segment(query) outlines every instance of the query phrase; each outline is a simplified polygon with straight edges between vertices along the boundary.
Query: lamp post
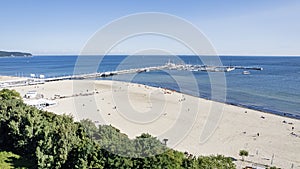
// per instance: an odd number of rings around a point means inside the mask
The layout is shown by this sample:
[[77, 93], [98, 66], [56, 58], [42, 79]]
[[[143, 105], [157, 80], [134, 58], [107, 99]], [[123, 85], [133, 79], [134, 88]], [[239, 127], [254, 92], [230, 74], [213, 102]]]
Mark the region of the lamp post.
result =
[[271, 161], [271, 166], [273, 163], [274, 157], [274, 153], [273, 153]]
[[168, 139], [166, 137], [165, 139], [163, 139], [165, 147], [166, 145], [167, 147], [167, 143]]

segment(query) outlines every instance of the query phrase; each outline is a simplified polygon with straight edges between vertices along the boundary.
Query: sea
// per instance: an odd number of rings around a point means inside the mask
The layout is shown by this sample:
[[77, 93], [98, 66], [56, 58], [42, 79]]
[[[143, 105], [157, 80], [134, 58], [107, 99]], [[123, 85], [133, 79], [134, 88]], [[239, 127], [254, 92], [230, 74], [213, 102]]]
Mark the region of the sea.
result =
[[[262, 67], [264, 70], [249, 70], [250, 74], [245, 75], [242, 69], [237, 69], [233, 71], [224, 73], [216, 72], [209, 73], [200, 71], [176, 70], [160, 70], [130, 74], [118, 75], [110, 77], [100, 78], [96, 80], [114, 80], [130, 82], [148, 85], [156, 87], [166, 88], [202, 98], [225, 102], [226, 103], [284, 116], [300, 119], [300, 57], [276, 56], [222, 56], [218, 57], [212, 56], [162, 56], [146, 55], [134, 56], [120, 55], [98, 56], [58, 56], [9, 57], [4, 57], [0, 58], [0, 75], [27, 77], [34, 75], [37, 77], [44, 74], [45, 78], [85, 73], [102, 72], [162, 65], [168, 62], [173, 63], [195, 64], [200, 65], [214, 65], [254, 67]], [[225, 90], [225, 99], [220, 99], [212, 90], [219, 87]], [[219, 79], [211, 79], [220, 77]], [[219, 74], [216, 76], [212, 75]]]

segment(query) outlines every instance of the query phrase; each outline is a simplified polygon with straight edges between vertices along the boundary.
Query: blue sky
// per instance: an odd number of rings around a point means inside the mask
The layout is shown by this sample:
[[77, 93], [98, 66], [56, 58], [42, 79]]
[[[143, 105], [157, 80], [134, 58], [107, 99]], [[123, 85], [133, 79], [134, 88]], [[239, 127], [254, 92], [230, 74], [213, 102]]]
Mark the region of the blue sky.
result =
[[[0, 0], [0, 50], [10, 50], [27, 51], [36, 54], [78, 54], [89, 38], [99, 29], [110, 22], [123, 16], [140, 12], [163, 12], [178, 16], [187, 20], [199, 28], [208, 38], [214, 46], [219, 54], [250, 55], [300, 55], [300, 1], [294, 0], [254, 0], [242, 1], [234, 0], [206, 1], [196, 0], [192, 1], [164, 0], [141, 0], [137, 1], [121, 0], [104, 1], [96, 0], [51, 0], [47, 1], [37, 0]], [[122, 45], [115, 51], [116, 53], [129, 52], [136, 50], [133, 46], [138, 40]], [[148, 38], [148, 42], [145, 47], [151, 47], [151, 43], [158, 45], [160, 40], [156, 38]], [[178, 53], [185, 53], [185, 51], [178, 48]]]

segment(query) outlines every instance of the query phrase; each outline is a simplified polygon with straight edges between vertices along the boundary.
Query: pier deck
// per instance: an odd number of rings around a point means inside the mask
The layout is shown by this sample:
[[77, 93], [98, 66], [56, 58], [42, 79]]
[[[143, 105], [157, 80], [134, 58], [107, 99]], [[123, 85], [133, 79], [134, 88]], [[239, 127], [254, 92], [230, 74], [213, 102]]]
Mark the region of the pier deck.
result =
[[106, 77], [125, 74], [129, 74], [145, 72], [161, 70], [175, 70], [196, 71], [217, 72], [227, 72], [232, 71], [236, 69], [257, 70], [262, 70], [264, 69], [260, 67], [256, 67], [234, 66], [216, 66], [200, 65], [180, 64], [176, 64], [168, 62], [165, 65], [148, 67], [123, 70], [119, 70], [104, 72], [99, 72], [83, 74], [72, 75], [56, 77], [44, 78], [31, 78], [19, 80], [8, 81], [4, 81], [0, 82], [0, 88], [19, 86], [39, 84], [47, 82], [63, 80], [89, 79], [96, 78]]

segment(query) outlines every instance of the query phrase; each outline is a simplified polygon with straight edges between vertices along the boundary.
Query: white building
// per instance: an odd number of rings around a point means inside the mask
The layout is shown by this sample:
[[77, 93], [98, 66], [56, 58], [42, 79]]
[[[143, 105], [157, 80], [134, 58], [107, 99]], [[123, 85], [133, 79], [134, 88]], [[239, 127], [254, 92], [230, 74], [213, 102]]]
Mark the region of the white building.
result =
[[36, 98], [38, 94], [37, 91], [29, 91], [25, 94], [24, 98], [31, 99], [32, 99]]

